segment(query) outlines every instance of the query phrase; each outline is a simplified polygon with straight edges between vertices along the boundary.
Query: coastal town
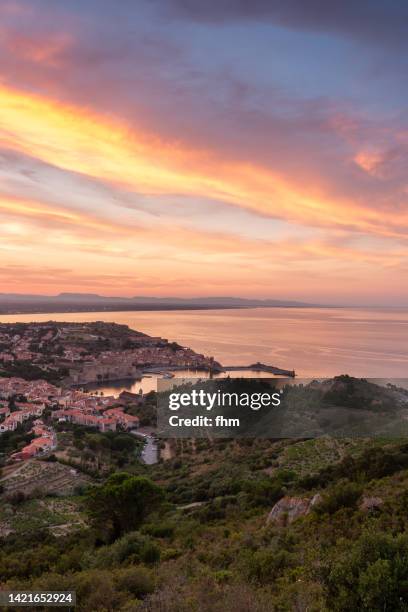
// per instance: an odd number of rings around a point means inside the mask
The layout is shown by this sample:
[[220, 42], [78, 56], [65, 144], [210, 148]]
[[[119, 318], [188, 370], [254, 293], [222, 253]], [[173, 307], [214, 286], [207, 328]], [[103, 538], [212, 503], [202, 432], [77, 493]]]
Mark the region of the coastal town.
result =
[[[127, 405], [141, 405], [144, 399], [142, 394], [138, 395], [127, 392], [122, 393], [118, 398], [98, 395], [91, 395], [82, 391], [57, 387], [43, 380], [27, 381], [20, 378], [0, 378], [0, 435], [7, 432], [14, 432], [18, 427], [29, 423], [31, 427], [27, 431], [33, 435], [33, 440], [17, 452], [10, 455], [8, 461], [19, 461], [42, 455], [57, 448], [57, 436], [51, 422], [62, 423], [66, 422], [97, 429], [101, 432], [112, 431], [129, 431], [135, 429], [139, 426], [139, 418], [135, 415], [129, 414], [125, 412]], [[44, 421], [44, 413], [47, 414], [47, 425]]]
[[40, 378], [65, 385], [82, 385], [88, 383], [129, 378], [139, 379], [145, 371], [186, 368], [210, 371], [218, 371], [222, 366], [212, 358], [197, 353], [191, 349], [159, 337], [152, 337], [119, 324], [102, 322], [82, 323], [32, 323], [0, 324], [0, 375], [23, 373], [23, 378]]
[[[100, 322], [85, 324], [48, 322], [27, 324], [0, 324], [0, 446], [2, 435], [20, 430], [28, 434], [29, 441], [2, 458], [2, 462], [11, 463], [46, 456], [58, 448], [58, 437], [56, 426], [63, 431], [65, 423], [93, 429], [101, 433], [112, 432], [134, 432], [139, 428], [140, 420], [137, 409], [145, 404], [145, 397], [141, 389], [139, 393], [122, 392], [118, 397], [104, 395], [98, 391], [92, 392], [87, 389], [88, 384], [125, 379], [139, 380], [147, 372], [168, 373], [172, 369], [220, 370], [221, 366], [212, 358], [196, 353], [192, 350], [158, 337], [151, 337], [121, 325]], [[140, 433], [148, 444], [151, 437]]]
[[[206, 356], [163, 338], [150, 336], [119, 324], [102, 322], [78, 323], [59, 323], [51, 321], [43, 323], [22, 323], [0, 324], [0, 460], [3, 464], [23, 461], [36, 457], [44, 457], [59, 450], [59, 441], [64, 431], [74, 427], [91, 429], [103, 434], [118, 432], [129, 432], [143, 440], [145, 453], [141, 457], [146, 462], [155, 462], [158, 457], [158, 447], [154, 439], [154, 429], [146, 431], [140, 425], [153, 425], [154, 406], [149, 407], [151, 418], [146, 418], [146, 397], [141, 389], [137, 392], [123, 391], [118, 396], [102, 391], [105, 384], [129, 381], [133, 383], [152, 376], [171, 378], [179, 370], [205, 373], [210, 377], [230, 369], [262, 371], [272, 375], [295, 376], [294, 372], [258, 363], [248, 366], [224, 367], [211, 356]], [[17, 438], [4, 450], [6, 439], [15, 432], [23, 432], [25, 439]]]

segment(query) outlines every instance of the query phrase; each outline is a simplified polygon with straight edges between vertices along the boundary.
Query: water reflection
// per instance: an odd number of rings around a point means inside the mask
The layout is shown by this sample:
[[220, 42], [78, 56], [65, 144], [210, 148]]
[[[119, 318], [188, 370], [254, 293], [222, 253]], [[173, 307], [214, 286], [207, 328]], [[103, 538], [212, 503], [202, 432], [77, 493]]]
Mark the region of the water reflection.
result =
[[[158, 379], [163, 379], [162, 374], [152, 374], [137, 380], [128, 379], [91, 384], [81, 387], [89, 392], [111, 396], [118, 397], [122, 391], [128, 391], [134, 393], [140, 393], [141, 390], [145, 394], [151, 391], [157, 391], [157, 383]], [[233, 378], [271, 378], [270, 374], [265, 372], [244, 370], [235, 370], [232, 372], [222, 372], [211, 376], [214, 378], [225, 378], [229, 376]], [[191, 378], [204, 379], [209, 378], [209, 373], [205, 371], [193, 370], [186, 369], [173, 372], [170, 371], [175, 377], [168, 382], [174, 383], [176, 378], [181, 383], [186, 379], [190, 380]]]
[[[288, 369], [295, 369], [299, 376], [311, 377], [332, 376], [346, 373], [359, 377], [398, 377], [405, 378], [408, 374], [408, 309], [322, 308], [259, 308], [251, 309], [195, 311], [59, 313], [54, 314], [18, 315], [0, 316], [1, 322], [58, 321], [82, 322], [99, 320], [128, 325], [132, 328], [154, 336], [161, 336], [190, 347], [198, 352], [213, 356], [224, 365], [240, 365], [261, 362]], [[142, 389], [156, 384], [154, 380], [143, 379]]]

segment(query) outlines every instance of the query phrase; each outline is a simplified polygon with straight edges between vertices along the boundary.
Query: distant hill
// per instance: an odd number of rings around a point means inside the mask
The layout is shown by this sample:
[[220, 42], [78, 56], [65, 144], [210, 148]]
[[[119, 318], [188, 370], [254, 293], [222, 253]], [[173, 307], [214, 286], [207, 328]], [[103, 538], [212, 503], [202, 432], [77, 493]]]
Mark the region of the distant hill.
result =
[[202, 307], [258, 307], [297, 307], [318, 306], [313, 304], [290, 300], [258, 299], [231, 297], [225, 296], [188, 298], [137, 296], [132, 297], [110, 296], [103, 296], [91, 293], [69, 293], [65, 292], [54, 296], [10, 293], [0, 293], [0, 303], [25, 303], [29, 302], [34, 303], [42, 302], [57, 303], [96, 303], [109, 304], [113, 303], [136, 304], [175, 305], [186, 305]]

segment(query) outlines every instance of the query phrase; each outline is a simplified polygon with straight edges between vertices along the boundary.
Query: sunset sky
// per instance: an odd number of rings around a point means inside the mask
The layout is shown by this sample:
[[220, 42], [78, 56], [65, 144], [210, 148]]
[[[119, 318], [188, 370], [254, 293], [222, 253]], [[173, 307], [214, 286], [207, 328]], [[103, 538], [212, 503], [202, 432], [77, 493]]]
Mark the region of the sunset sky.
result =
[[364, 0], [333, 3], [321, 0], [219, 0], [210, 3], [199, 0], [0, 0], [0, 292], [56, 294], [61, 291], [94, 292], [106, 295], [198, 296], [213, 295], [294, 299], [335, 304], [408, 305], [408, 3], [402, 0]]

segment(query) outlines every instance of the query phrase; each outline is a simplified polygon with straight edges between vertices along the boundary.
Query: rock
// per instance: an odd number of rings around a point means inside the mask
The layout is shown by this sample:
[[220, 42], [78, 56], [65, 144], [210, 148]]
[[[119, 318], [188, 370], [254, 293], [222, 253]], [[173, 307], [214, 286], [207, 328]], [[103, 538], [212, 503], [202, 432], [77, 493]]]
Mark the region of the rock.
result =
[[367, 496], [363, 496], [363, 497], [360, 504], [360, 509], [366, 512], [370, 512], [378, 510], [382, 506], [384, 502], [381, 498], [372, 496], [372, 497]]
[[321, 494], [320, 493], [316, 493], [311, 500], [310, 504], [310, 508], [320, 503], [322, 500], [323, 499]]
[[273, 523], [283, 525], [289, 524], [298, 518], [306, 515], [310, 512], [312, 507], [321, 501], [321, 497], [320, 494], [316, 494], [313, 498], [302, 498], [285, 496], [276, 503], [270, 512], [267, 519], [267, 524]]

